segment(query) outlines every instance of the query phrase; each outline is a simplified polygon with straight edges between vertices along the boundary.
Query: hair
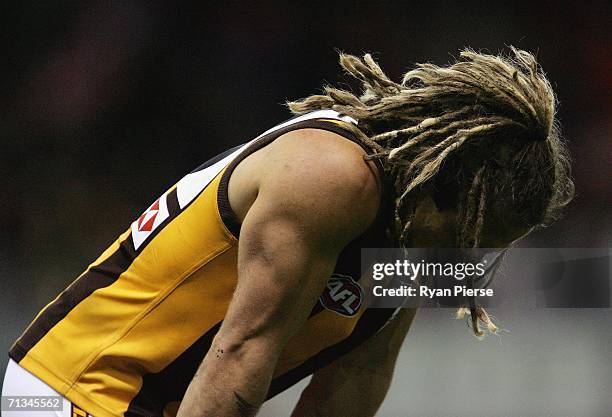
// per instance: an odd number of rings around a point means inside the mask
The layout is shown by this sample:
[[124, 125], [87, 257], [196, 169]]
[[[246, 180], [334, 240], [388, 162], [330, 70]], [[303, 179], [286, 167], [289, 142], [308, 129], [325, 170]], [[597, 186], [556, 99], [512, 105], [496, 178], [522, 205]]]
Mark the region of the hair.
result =
[[[570, 174], [570, 158], [556, 119], [557, 100], [550, 83], [533, 55], [511, 46], [508, 54], [491, 55], [468, 49], [461, 51], [459, 59], [447, 66], [438, 66], [430, 63], [418, 64], [404, 75], [401, 83], [394, 82], [387, 76], [369, 54], [359, 57], [340, 53], [340, 65], [360, 82], [362, 91], [357, 95], [347, 90], [326, 86], [322, 94], [312, 95], [301, 100], [287, 103], [294, 115], [324, 109], [331, 109], [358, 120], [358, 128], [351, 128], [372, 152], [365, 159], [379, 159], [389, 181], [395, 207], [395, 216], [389, 227], [390, 232], [402, 246], [406, 241], [419, 197], [423, 192], [431, 192], [438, 208], [455, 210], [458, 223], [456, 245], [460, 248], [479, 248], [486, 222], [493, 222], [494, 209], [517, 223], [531, 227], [543, 227], [553, 222], [573, 197], [574, 189]], [[474, 333], [480, 337], [479, 320], [492, 332], [498, 330], [483, 310], [470, 298], [469, 309], [461, 308], [457, 315], [470, 314]]]

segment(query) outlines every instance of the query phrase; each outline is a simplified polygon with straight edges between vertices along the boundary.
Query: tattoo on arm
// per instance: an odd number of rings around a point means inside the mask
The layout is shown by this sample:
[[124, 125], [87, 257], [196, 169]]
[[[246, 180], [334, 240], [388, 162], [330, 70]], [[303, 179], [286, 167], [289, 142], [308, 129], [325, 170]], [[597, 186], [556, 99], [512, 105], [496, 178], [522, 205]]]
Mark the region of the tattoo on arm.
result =
[[251, 417], [255, 415], [258, 409], [257, 406], [251, 404], [242, 397], [234, 390], [235, 404], [237, 405], [239, 413], [241, 417]]

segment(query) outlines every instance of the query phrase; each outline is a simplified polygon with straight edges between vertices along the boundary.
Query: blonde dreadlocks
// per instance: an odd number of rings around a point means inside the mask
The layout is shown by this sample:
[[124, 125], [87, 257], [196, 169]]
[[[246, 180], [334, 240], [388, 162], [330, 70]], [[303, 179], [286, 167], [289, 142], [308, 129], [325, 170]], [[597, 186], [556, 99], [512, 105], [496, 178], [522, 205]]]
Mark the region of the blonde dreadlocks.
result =
[[[395, 202], [395, 222], [390, 228], [400, 244], [404, 243], [411, 224], [419, 194], [425, 189], [434, 190], [434, 198], [439, 207], [456, 209], [458, 222], [456, 243], [459, 248], [478, 248], [488, 213], [494, 205], [530, 227], [547, 225], [557, 218], [561, 210], [574, 197], [567, 149], [560, 137], [555, 119], [556, 99], [550, 84], [533, 55], [525, 51], [511, 47], [511, 56], [485, 54], [466, 49], [461, 52], [459, 60], [445, 67], [421, 63], [405, 74], [401, 83], [391, 81], [368, 53], [361, 59], [353, 55], [340, 54], [340, 65], [351, 75], [361, 82], [363, 91], [360, 96], [341, 89], [326, 86], [323, 94], [310, 96], [300, 101], [287, 103], [294, 114], [329, 108], [358, 120], [357, 135], [373, 151], [367, 158], [380, 160], [391, 183]], [[474, 332], [480, 336], [479, 319], [491, 330], [497, 330], [486, 314], [471, 298], [469, 309], [460, 309], [459, 314], [470, 313]]]

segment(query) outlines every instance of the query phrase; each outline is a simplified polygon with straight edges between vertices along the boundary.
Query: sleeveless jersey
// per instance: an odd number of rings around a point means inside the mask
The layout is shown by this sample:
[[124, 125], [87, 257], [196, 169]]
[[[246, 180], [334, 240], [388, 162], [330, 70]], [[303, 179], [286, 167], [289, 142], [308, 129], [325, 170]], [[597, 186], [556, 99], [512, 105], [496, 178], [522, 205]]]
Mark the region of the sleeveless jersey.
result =
[[[241, 226], [228, 202], [228, 183], [232, 171], [241, 160], [289, 131], [306, 128], [322, 129], [334, 132], [358, 143], [346, 124], [357, 122], [330, 110], [322, 110], [294, 118], [271, 129], [252, 141], [229, 150], [204, 164], [184, 177], [156, 200], [117, 240], [53, 301], [42, 310], [10, 350], [10, 357], [68, 399], [96, 417], [168, 417], [176, 414], [180, 401], [222, 322], [237, 281], [237, 245]], [[360, 284], [360, 248], [365, 247], [384, 247], [386, 240], [379, 213], [378, 220], [363, 234], [348, 244], [339, 257], [333, 274], [307, 320], [285, 347], [280, 357], [268, 395], [272, 397], [346, 353], [380, 330], [394, 313], [390, 310], [361, 308], [364, 295]]]

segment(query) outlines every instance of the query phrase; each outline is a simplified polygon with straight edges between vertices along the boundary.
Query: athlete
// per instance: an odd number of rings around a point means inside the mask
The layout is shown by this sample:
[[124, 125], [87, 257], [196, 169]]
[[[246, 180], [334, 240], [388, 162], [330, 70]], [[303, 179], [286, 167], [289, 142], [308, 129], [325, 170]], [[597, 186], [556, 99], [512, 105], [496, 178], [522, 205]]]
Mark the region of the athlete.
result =
[[[307, 376], [314, 375], [291, 416], [374, 417], [389, 387], [397, 354], [414, 317], [414, 309], [374, 309], [360, 279], [360, 248], [365, 247], [506, 247], [533, 230], [554, 220], [573, 194], [566, 149], [555, 124], [555, 95], [532, 54], [512, 48], [510, 56], [494, 56], [464, 50], [459, 61], [445, 67], [422, 63], [406, 74], [401, 84], [390, 80], [370, 56], [340, 55], [341, 66], [362, 83], [362, 95], [327, 86], [322, 94], [288, 104], [296, 117], [200, 166], [163, 194], [59, 296], [45, 307], [12, 347], [2, 395], [62, 395], [65, 415], [105, 417], [253, 417], [263, 402]], [[466, 306], [474, 333], [497, 329], [473, 300]], [[11, 410], [6, 416], [32, 415]]]

